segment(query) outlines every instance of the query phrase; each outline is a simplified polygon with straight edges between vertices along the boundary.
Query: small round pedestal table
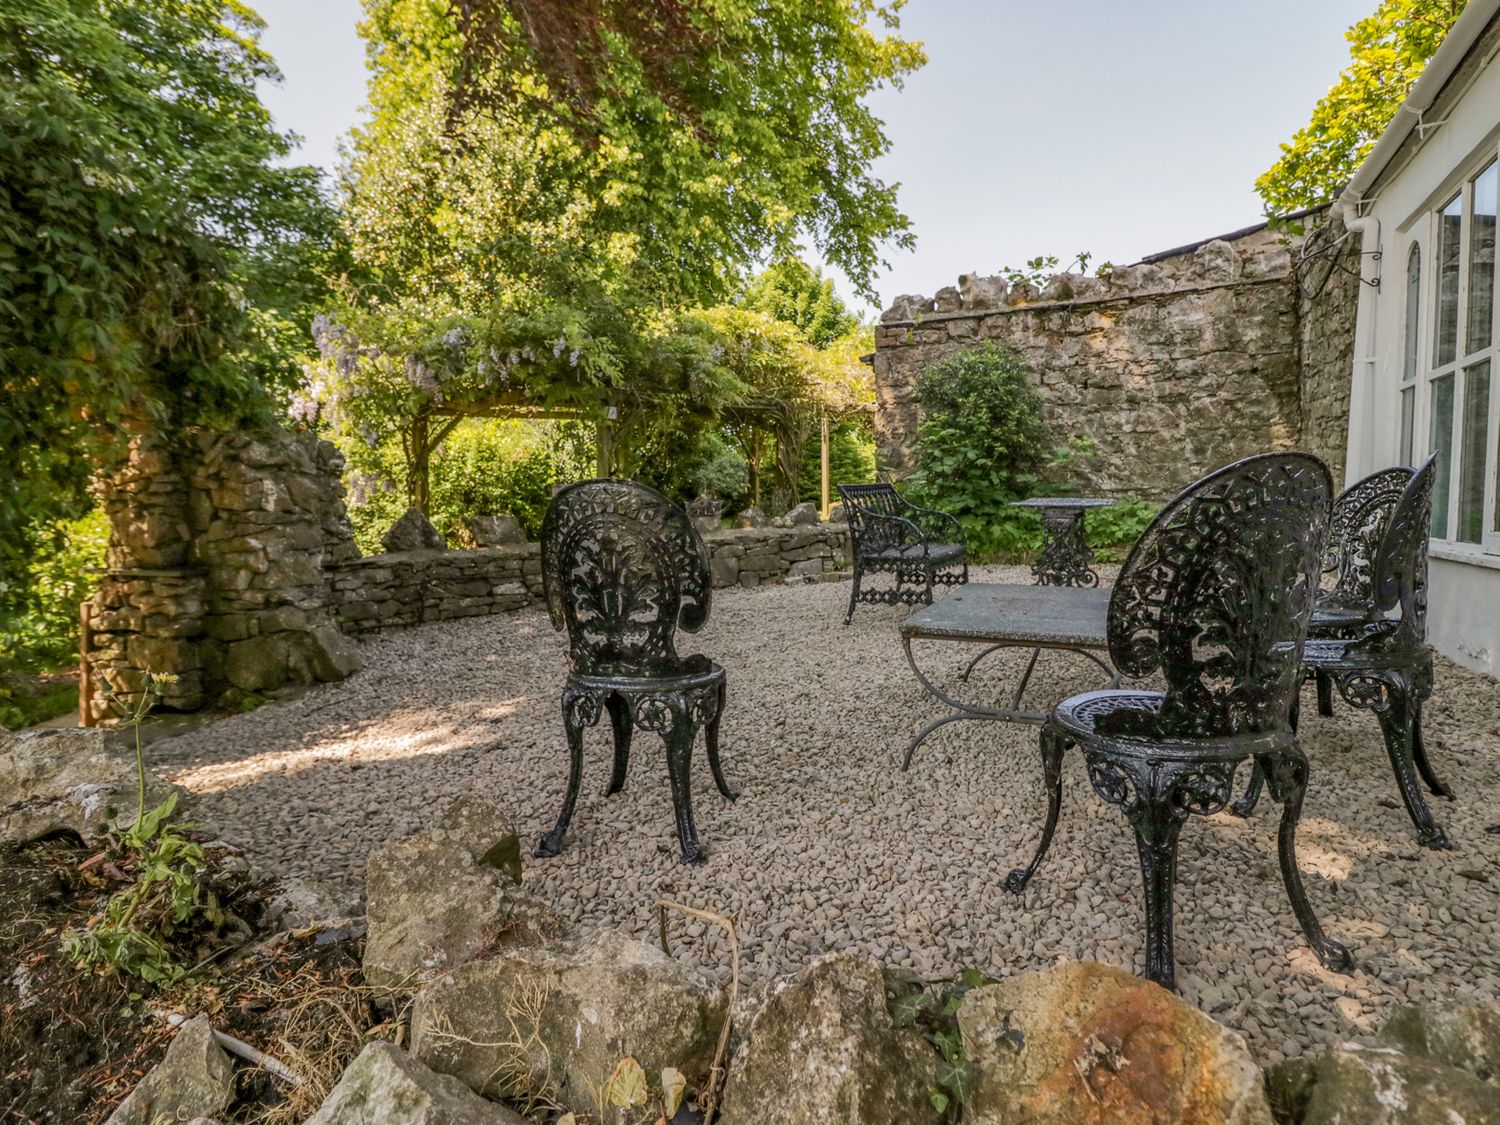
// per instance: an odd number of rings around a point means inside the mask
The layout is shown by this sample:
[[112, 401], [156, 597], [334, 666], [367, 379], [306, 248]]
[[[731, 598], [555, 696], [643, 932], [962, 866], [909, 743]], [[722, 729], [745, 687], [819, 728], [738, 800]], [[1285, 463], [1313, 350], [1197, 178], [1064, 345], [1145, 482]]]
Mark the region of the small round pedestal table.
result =
[[1043, 520], [1043, 548], [1031, 568], [1037, 585], [1093, 587], [1098, 585], [1098, 574], [1092, 569], [1093, 554], [1087, 543], [1085, 532], [1085, 514], [1089, 509], [1112, 506], [1116, 501], [1109, 498], [1043, 497], [1016, 502], [1011, 505], [1039, 510]]

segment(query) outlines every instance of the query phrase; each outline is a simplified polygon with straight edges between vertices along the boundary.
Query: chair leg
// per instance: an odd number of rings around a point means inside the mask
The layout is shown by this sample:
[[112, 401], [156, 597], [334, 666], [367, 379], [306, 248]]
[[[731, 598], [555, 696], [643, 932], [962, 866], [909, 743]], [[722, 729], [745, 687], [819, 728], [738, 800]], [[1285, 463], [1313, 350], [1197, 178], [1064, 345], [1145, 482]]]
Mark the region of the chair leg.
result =
[[1422, 714], [1423, 704], [1419, 701], [1412, 704], [1413, 716], [1413, 755], [1415, 764], [1422, 779], [1432, 794], [1454, 800], [1456, 795], [1434, 770], [1427, 755], [1423, 733]]
[[1145, 896], [1145, 977], [1175, 992], [1175, 971], [1173, 921], [1173, 900], [1178, 839], [1185, 815], [1173, 807], [1168, 793], [1149, 795], [1142, 792], [1136, 808], [1127, 815], [1135, 832]]
[[1443, 830], [1433, 819], [1417, 779], [1415, 766], [1416, 718], [1420, 711], [1419, 701], [1411, 700], [1409, 685], [1403, 676], [1384, 677], [1386, 704], [1376, 710], [1395, 777], [1408, 813], [1417, 831], [1418, 843], [1434, 850], [1452, 849], [1452, 845]]
[[862, 574], [862, 567], [856, 562], [853, 571], [853, 576], [851, 580], [851, 589], [849, 605], [844, 622], [846, 626], [850, 623], [859, 597]]
[[669, 775], [682, 863], [692, 865], [704, 864], [706, 860], [698, 841], [692, 808], [691, 787], [691, 757], [696, 734], [696, 727], [689, 714], [678, 714], [669, 729], [663, 732], [667, 750]]
[[614, 742], [614, 751], [612, 771], [606, 793], [606, 797], [622, 790], [626, 781], [634, 721], [633, 708], [628, 698], [616, 692], [609, 695], [606, 704], [610, 716]]
[[717, 689], [716, 709], [712, 719], [706, 724], [705, 731], [706, 751], [714, 781], [722, 796], [731, 801], [737, 800], [738, 794], [728, 784], [722, 772], [719, 749], [719, 731], [727, 699], [727, 681], [720, 683]]
[[1252, 815], [1258, 803], [1266, 778], [1261, 761], [1257, 758], [1254, 762], [1249, 781], [1245, 793], [1229, 807], [1230, 813], [1236, 817], [1247, 818]]
[[1063, 758], [1068, 745], [1065, 739], [1048, 727], [1043, 726], [1039, 738], [1044, 780], [1048, 795], [1048, 810], [1041, 838], [1033, 858], [1026, 867], [1013, 869], [1006, 878], [1005, 889], [1012, 894], [1022, 893], [1039, 866], [1050, 846], [1059, 816], [1062, 793], [1061, 772]]
[[1333, 708], [1332, 680], [1329, 674], [1318, 670], [1314, 675], [1316, 686], [1318, 713], [1323, 717], [1332, 717], [1334, 713]]
[[1342, 944], [1328, 938], [1308, 901], [1295, 854], [1295, 832], [1300, 818], [1308, 770], [1307, 761], [1299, 747], [1275, 759], [1257, 757], [1256, 762], [1257, 772], [1270, 778], [1273, 796], [1283, 804], [1283, 811], [1278, 834], [1278, 854], [1284, 885], [1294, 913], [1309, 945], [1324, 966], [1333, 971], [1352, 974], [1355, 960]]
[[539, 841], [534, 854], [542, 858], [559, 855], [575, 808], [581, 784], [583, 759], [583, 733], [585, 725], [591, 725], [580, 712], [584, 698], [565, 691], [563, 696], [562, 707], [570, 758], [570, 772], [563, 807], [555, 827]]

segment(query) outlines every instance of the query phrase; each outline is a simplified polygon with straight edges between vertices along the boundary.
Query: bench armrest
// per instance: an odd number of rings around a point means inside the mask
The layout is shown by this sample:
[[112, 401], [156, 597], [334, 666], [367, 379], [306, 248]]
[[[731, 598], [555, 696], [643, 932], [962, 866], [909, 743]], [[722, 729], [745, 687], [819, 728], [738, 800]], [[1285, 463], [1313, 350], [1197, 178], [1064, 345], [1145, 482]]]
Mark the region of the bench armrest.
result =
[[927, 536], [915, 522], [902, 516], [880, 514], [861, 510], [858, 514], [863, 528], [852, 532], [857, 540], [867, 536], [880, 540], [894, 535], [893, 546], [905, 546], [909, 544], [920, 544], [924, 546], [924, 554]]
[[[952, 515], [938, 509], [909, 505], [910, 510], [916, 518], [909, 521], [922, 528], [929, 520], [946, 528], [951, 528], [952, 537], [950, 541], [966, 545], [965, 535], [960, 521]], [[944, 532], [928, 531], [924, 530], [924, 535], [929, 538]]]

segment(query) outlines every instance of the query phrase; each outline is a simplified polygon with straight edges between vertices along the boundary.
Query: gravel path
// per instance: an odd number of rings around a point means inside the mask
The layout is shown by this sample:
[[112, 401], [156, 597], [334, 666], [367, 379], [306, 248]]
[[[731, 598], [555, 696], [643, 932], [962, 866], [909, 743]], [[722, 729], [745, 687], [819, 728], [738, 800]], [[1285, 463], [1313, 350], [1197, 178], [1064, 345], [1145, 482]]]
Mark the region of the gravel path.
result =
[[[660, 740], [638, 732], [627, 789], [606, 801], [607, 735], [590, 730], [583, 795], [562, 857], [527, 861], [527, 887], [582, 923], [612, 924], [652, 940], [658, 896], [741, 916], [746, 976], [757, 980], [794, 970], [821, 951], [855, 948], [932, 977], [976, 966], [1000, 976], [1083, 957], [1140, 970], [1142, 898], [1133, 839], [1124, 819], [1093, 796], [1076, 755], [1068, 756], [1063, 819], [1047, 862], [1022, 898], [1003, 893], [1003, 875], [1030, 856], [1044, 810], [1034, 728], [995, 723], [952, 723], [927, 741], [904, 776], [898, 754], [921, 722], [940, 713], [906, 668], [895, 629], [905, 610], [865, 606], [843, 627], [844, 583], [718, 591], [709, 628], [681, 648], [706, 652], [730, 669], [730, 701], [722, 732], [724, 769], [742, 797], [728, 806], [715, 793], [700, 748], [694, 764], [698, 827], [711, 859], [703, 869], [679, 866]], [[1267, 801], [1252, 821], [1197, 817], [1183, 831], [1176, 910], [1179, 989], [1187, 999], [1244, 1033], [1263, 1064], [1327, 1041], [1367, 1036], [1396, 1002], [1500, 998], [1500, 686], [1441, 661], [1436, 695], [1427, 712], [1429, 753], [1460, 799], [1433, 803], [1458, 850], [1439, 854], [1416, 847], [1372, 717], [1340, 706], [1336, 719], [1317, 718], [1308, 692], [1303, 737], [1314, 770], [1298, 843], [1309, 894], [1329, 933], [1352, 948], [1360, 969], [1351, 979], [1324, 971], [1304, 946], [1278, 878], [1274, 807]], [[358, 889], [367, 852], [429, 824], [460, 791], [479, 790], [506, 808], [528, 839], [552, 826], [566, 779], [566, 755], [558, 707], [565, 647], [540, 610], [391, 633], [364, 643], [365, 670], [351, 680], [153, 745], [153, 765], [202, 796], [196, 817], [244, 847], [269, 870]], [[1096, 686], [1081, 659], [1044, 654], [1033, 682], [1042, 699]], [[698, 923], [676, 927], [675, 947], [723, 979], [727, 947]], [[957, 671], [973, 648], [932, 646], [933, 666]], [[1022, 658], [1010, 654], [984, 664], [993, 691]], [[1022, 568], [980, 568], [976, 581], [1029, 581]]]

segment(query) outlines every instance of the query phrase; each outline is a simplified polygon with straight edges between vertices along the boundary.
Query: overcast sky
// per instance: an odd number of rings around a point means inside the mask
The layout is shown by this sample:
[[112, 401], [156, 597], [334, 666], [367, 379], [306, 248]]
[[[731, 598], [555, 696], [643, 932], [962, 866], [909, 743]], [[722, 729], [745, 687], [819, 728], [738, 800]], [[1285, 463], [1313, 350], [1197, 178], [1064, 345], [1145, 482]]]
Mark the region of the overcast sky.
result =
[[[871, 103], [886, 124], [893, 151], [876, 165], [881, 178], [901, 183], [901, 201], [918, 238], [914, 252], [887, 254], [892, 264], [875, 282], [883, 306], [902, 293], [932, 294], [964, 272], [991, 273], [1048, 252], [1066, 260], [1079, 251], [1122, 264], [1160, 250], [1237, 229], [1262, 217], [1252, 185], [1347, 63], [1346, 27], [1375, 9], [1375, 0], [911, 0], [903, 12], [903, 35], [924, 41], [930, 62], [900, 92], [881, 91]], [[364, 50], [354, 27], [361, 11], [356, 0], [250, 0], [269, 24], [264, 43], [285, 73], [285, 83], [264, 93], [278, 124], [305, 137], [301, 159], [333, 168], [340, 139], [364, 112]], [[841, 294], [857, 305], [846, 282], [835, 274]]]

